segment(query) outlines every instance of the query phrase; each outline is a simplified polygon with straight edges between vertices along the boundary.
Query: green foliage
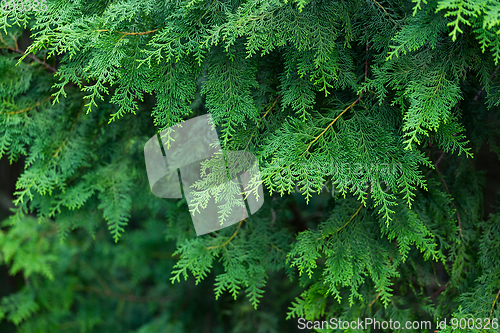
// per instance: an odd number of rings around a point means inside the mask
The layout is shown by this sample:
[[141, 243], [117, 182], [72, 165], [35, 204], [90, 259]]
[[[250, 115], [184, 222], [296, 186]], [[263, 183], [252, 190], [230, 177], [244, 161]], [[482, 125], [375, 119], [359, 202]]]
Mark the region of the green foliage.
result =
[[[493, 154], [499, 154], [499, 118], [500, 4], [496, 1], [421, 0], [405, 1], [248, 0], [244, 1], [193, 0], [167, 1], [80, 1], [48, 0], [46, 12], [0, 11], [0, 156], [25, 167], [17, 179], [13, 210], [0, 229], [0, 257], [10, 274], [21, 278], [21, 287], [0, 300], [0, 319], [17, 325], [19, 332], [194, 332], [293, 332], [298, 318], [313, 320], [372, 318], [380, 320], [435, 320], [445, 318], [500, 318], [500, 262], [500, 212], [483, 217], [485, 181], [476, 164], [477, 155], [487, 142]], [[242, 192], [237, 182], [196, 193], [197, 203], [189, 208], [185, 199], [160, 199], [151, 194], [144, 162], [144, 144], [150, 137], [182, 121], [207, 113], [212, 114], [224, 151], [246, 150], [256, 155], [262, 179], [253, 178], [248, 189], [254, 197], [259, 184], [265, 186], [264, 206], [244, 221], [210, 234], [196, 237], [189, 213], [198, 214], [211, 196], [229, 199], [219, 212], [222, 224], [238, 202], [231, 199]], [[189, 191], [195, 191], [229, 177], [218, 156], [204, 164], [203, 181]]]

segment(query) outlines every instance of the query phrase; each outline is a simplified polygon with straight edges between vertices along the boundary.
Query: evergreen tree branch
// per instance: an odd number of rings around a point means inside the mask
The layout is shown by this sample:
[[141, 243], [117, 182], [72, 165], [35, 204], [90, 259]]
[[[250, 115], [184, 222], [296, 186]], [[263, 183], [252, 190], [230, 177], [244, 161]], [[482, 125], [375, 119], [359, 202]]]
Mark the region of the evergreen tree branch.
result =
[[150, 253], [150, 256], [154, 258], [165, 259], [179, 259], [179, 256], [177, 255], [174, 256], [172, 252], [165, 252], [155, 251]]
[[430, 296], [431, 299], [434, 298], [443, 292], [447, 287], [450, 283], [449, 280], [447, 283], [443, 285]]
[[500, 64], [498, 64], [495, 69], [493, 73], [486, 84], [484, 85], [474, 98], [473, 100], [473, 104], [477, 102], [480, 96], [484, 90], [487, 85], [492, 81], [495, 76], [497, 72], [500, 67]]
[[258, 122], [254, 129], [254, 130], [247, 143], [244, 150], [246, 150], [259, 126], [262, 121], [274, 107], [281, 96], [281, 94], [278, 94], [278, 95], [274, 102], [268, 109]]
[[282, 252], [282, 250], [275, 245], [271, 243], [270, 245], [275, 249], [280, 252]]
[[96, 32], [112, 32], [121, 34], [126, 35], [132, 35], [137, 36], [149, 34], [153, 33], [158, 31], [159, 29], [158, 28], [153, 30], [142, 32], [130, 32], [114, 31], [110, 31], [106, 29], [102, 29], [94, 30]]
[[491, 316], [492, 316], [495, 305], [500, 295], [500, 288], [497, 293], [494, 301], [491, 308], [489, 318], [491, 318]]
[[380, 295], [381, 292], [379, 292], [376, 297], [369, 305], [370, 309], [374, 303], [379, 299]]
[[70, 138], [70, 134], [71, 134], [82, 112], [85, 105], [82, 105], [81, 109], [80, 110], [75, 118], [71, 127], [68, 133], [68, 134], [63, 142], [58, 148], [55, 152], [52, 157], [55, 158], [57, 157], [62, 149], [66, 144], [69, 138]]
[[42, 65], [47, 69], [56, 74], [57, 70], [57, 69], [43, 61], [37, 58], [34, 54], [29, 53], [31, 54], [26, 55], [25, 51], [23, 51], [18, 47], [17, 40], [16, 42], [16, 46], [15, 48], [8, 46], [4, 39], [3, 38], [1, 32], [0, 35], [0, 41], [7, 46], [3, 47], [4, 48], [20, 54], [23, 56], [27, 56], [29, 58]]
[[362, 202], [357, 210], [351, 217], [343, 226], [336, 230], [338, 231], [335, 232], [339, 232], [340, 231], [348, 225], [357, 215], [360, 211], [363, 206], [364, 206]]
[[380, 3], [375, 0], [373, 0], [383, 11], [389, 18], [390, 16], [387, 11]]
[[[498, 65], [493, 66], [484, 53], [490, 49], [496, 63], [500, 56], [500, 40], [495, 33], [500, 23], [500, 7], [481, 0], [418, 0], [412, 14], [408, 3], [370, 0], [361, 8], [354, 2], [294, 0], [288, 2], [195, 0], [158, 2], [131, 0], [112, 2], [50, 1], [46, 13], [32, 17], [18, 10], [0, 18], [0, 30], [8, 32], [0, 57], [0, 156], [8, 153], [11, 160], [26, 155], [25, 172], [16, 183], [18, 211], [12, 225], [0, 231], [0, 257], [15, 251], [11, 272], [25, 272], [27, 293], [1, 298], [0, 317], [20, 325], [19, 331], [55, 333], [62, 328], [102, 331], [113, 321], [113, 331], [179, 331], [228, 330], [227, 324], [215, 327], [193, 319], [205, 310], [205, 298], [190, 306], [191, 293], [205, 297], [193, 284], [181, 283], [172, 288], [163, 277], [173, 273], [172, 282], [192, 274], [198, 283], [214, 272], [216, 300], [225, 290], [235, 298], [243, 288], [255, 308], [264, 290], [273, 295], [264, 299], [266, 319], [261, 320], [262, 309], [251, 314], [237, 301], [233, 331], [253, 325], [265, 331], [287, 331], [267, 308], [282, 309], [274, 294], [282, 280], [275, 273], [293, 276], [295, 266], [304, 279], [294, 280], [281, 299], [287, 302], [294, 289], [303, 288], [301, 299], [292, 304], [291, 316], [313, 320], [339, 312], [347, 319], [364, 310], [411, 320], [433, 315], [448, 316], [461, 304], [460, 316], [486, 317], [499, 311], [498, 271], [498, 214], [489, 224], [481, 214], [481, 179], [470, 162], [458, 155], [452, 159], [461, 174], [456, 177], [449, 168], [452, 154], [475, 148], [495, 138], [482, 128], [496, 127], [498, 108], [487, 109], [478, 104], [487, 96], [488, 105], [497, 105]], [[241, 231], [242, 219], [213, 237], [193, 237], [189, 211], [176, 200], [166, 200], [168, 226], [158, 200], [141, 200], [151, 194], [146, 183], [140, 142], [190, 116], [209, 110], [216, 125], [222, 127], [225, 145], [252, 150], [262, 164], [261, 175], [248, 184], [260, 198], [257, 186], [266, 185], [271, 193], [300, 192], [306, 196], [307, 209], [293, 200], [265, 202], [273, 214], [271, 220], [258, 213]], [[71, 231], [83, 226], [94, 238], [103, 216], [116, 243], [128, 221], [145, 221], [144, 228], [130, 228], [126, 242], [110, 245], [103, 227], [97, 235], [97, 246], [85, 246], [86, 234]], [[123, 305], [153, 301], [166, 295], [172, 298], [171, 306], [160, 305], [120, 321]], [[58, 236], [70, 240], [62, 244], [43, 231], [44, 223], [25, 223], [23, 213], [55, 218]], [[28, 49], [20, 44], [24, 21], [34, 41]], [[316, 197], [330, 181], [336, 190], [330, 199]], [[97, 277], [79, 263], [84, 256], [102, 275]], [[425, 300], [415, 299], [417, 287], [434, 289]], [[471, 23], [467, 38], [454, 42], [461, 26]], [[61, 283], [47, 285], [36, 272], [53, 276]], [[82, 95], [90, 101], [85, 117], [79, 111]], [[318, 218], [333, 200], [332, 212], [325, 222]], [[62, 259], [63, 265], [48, 265], [47, 254]], [[54, 84], [53, 70], [38, 65], [48, 61], [61, 82]], [[50, 102], [40, 103], [55, 87], [58, 91]], [[219, 208], [225, 218], [231, 210], [233, 202]], [[464, 93], [470, 95], [471, 108], [463, 108]], [[169, 258], [151, 268], [151, 258]], [[431, 262], [441, 259], [444, 269], [440, 272]], [[447, 25], [455, 28], [453, 38], [447, 38]], [[154, 251], [178, 247], [176, 254]], [[121, 122], [106, 124], [109, 113]], [[293, 212], [295, 230], [286, 227]], [[432, 273], [442, 284], [432, 288]], [[447, 10], [447, 15], [438, 15], [436, 7]], [[464, 293], [450, 293], [450, 285]], [[173, 269], [169, 261], [179, 258]], [[348, 303], [340, 300], [350, 293]], [[462, 80], [480, 75], [478, 80]], [[430, 139], [436, 144], [425, 148]], [[457, 14], [462, 18], [449, 23]]]
[[[461, 237], [463, 240], [463, 235], [462, 231], [460, 215], [454, 203], [453, 199], [453, 197], [451, 202], [455, 210], [457, 217], [458, 224]], [[451, 196], [451, 194], [446, 183], [442, 174], [437, 166], [437, 162], [436, 161], [435, 167], [438, 174], [445, 188], [447, 193]], [[444, 150], [443, 153], [439, 159], [438, 158], [438, 162], [439, 162], [444, 153]]]
[[[346, 112], [352, 107], [359, 101], [360, 101], [363, 95], [364, 91], [364, 89], [363, 89], [360, 94], [358, 98], [339, 114], [321, 133], [310, 143], [306, 149], [301, 155], [302, 157], [306, 152], [310, 151], [309, 150], [312, 146], [330, 127]], [[367, 39], [365, 48], [366, 56], [364, 74], [364, 80], [366, 83], [368, 71], [368, 56], [369, 44], [369, 40]], [[374, 0], [377, 4], [378, 4], [378, 2]]]
[[103, 290], [104, 290], [105, 294], [112, 293], [111, 289], [105, 280], [104, 280], [96, 269], [86, 262], [82, 260], [80, 262], [82, 266], [84, 266], [90, 271], [91, 271], [97, 280], [97, 281]]
[[366, 82], [368, 73], [368, 55], [369, 45], [369, 41], [367, 38], [365, 50], [366, 56], [365, 65], [364, 78], [364, 82]]
[[217, 1], [218, 0], [214, 0], [210, 5], [208, 9], [205, 12], [196, 22], [197, 23], [201, 21], [208, 13], [210, 9], [214, 6]]
[[[344, 225], [336, 230], [335, 233], [337, 233], [347, 226], [357, 215], [360, 211], [361, 209], [364, 205], [362, 202], [361, 204], [357, 210]], [[327, 233], [327, 235], [317, 238], [317, 240], [328, 237], [329, 236]], [[366, 200], [366, 199], [368, 196], [364, 199]]]
[[359, 97], [352, 103], [341, 112], [325, 129], [310, 143], [306, 149], [301, 155], [302, 156], [306, 153], [317, 140], [331, 127], [341, 116], [351, 108], [361, 99], [362, 95], [362, 92]]
[[231, 237], [225, 242], [222, 244], [218, 246], [214, 246], [206, 247], [207, 250], [214, 249], [222, 247], [224, 247], [231, 242], [232, 239], [237, 235], [238, 231], [240, 228], [243, 222], [247, 220], [245, 219], [240, 221], [235, 231]]
[[41, 101], [37, 102], [35, 105], [16, 111], [9, 112], [3, 113], [2, 114], [10, 115], [19, 114], [30, 111], [31, 110], [39, 106], [45, 102], [45, 101], [50, 100], [54, 98], [53, 96], [49, 96], [47, 97]]
[[162, 302], [168, 302], [172, 300], [172, 298], [167, 296], [168, 297], [158, 297], [138, 296], [131, 294], [123, 294], [114, 292], [110, 290], [102, 290], [97, 287], [89, 286], [91, 287], [77, 286], [74, 288], [77, 290], [81, 290], [92, 293], [108, 297], [110, 297], [129, 302], [134, 303], [139, 303]]

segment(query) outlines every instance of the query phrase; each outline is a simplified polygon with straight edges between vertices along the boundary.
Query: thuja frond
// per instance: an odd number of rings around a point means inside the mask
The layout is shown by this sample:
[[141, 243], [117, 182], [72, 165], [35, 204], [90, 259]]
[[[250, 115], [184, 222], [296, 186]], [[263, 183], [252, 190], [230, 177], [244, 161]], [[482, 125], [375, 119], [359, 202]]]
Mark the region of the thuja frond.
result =
[[[0, 155], [20, 167], [13, 200], [0, 189], [0, 207], [13, 208], [0, 233], [0, 258], [23, 287], [0, 300], [0, 318], [18, 325], [21, 332], [98, 331], [176, 332], [229, 331], [229, 321], [237, 333], [256, 331], [276, 332], [296, 330], [295, 322], [283, 327], [283, 316], [267, 309], [289, 309], [288, 317], [312, 320], [366, 318], [412, 320], [434, 318], [493, 318], [499, 314], [498, 212], [492, 212], [492, 189], [493, 159], [484, 164], [486, 152], [498, 153], [500, 30], [500, 6], [494, 1], [453, 0], [367, 1], [277, 0], [81, 1], [47, 0], [45, 12], [3, 9], [0, 19]], [[174, 145], [173, 125], [210, 113], [222, 152], [200, 162], [199, 178], [189, 187], [182, 187], [183, 199], [155, 197], [145, 166], [144, 143], [164, 130], [163, 153]], [[208, 219], [202, 212], [212, 201], [221, 230], [197, 237], [193, 218]], [[242, 221], [228, 222], [237, 208], [248, 215]], [[258, 211], [245, 211], [253, 198], [263, 205]], [[199, 320], [199, 306], [206, 308], [206, 323]], [[212, 280], [211, 293], [197, 292], [202, 288]], [[185, 302], [190, 293], [199, 296], [192, 305]], [[245, 164], [244, 154], [256, 156], [251, 165]], [[238, 177], [247, 170], [249, 176], [244, 186]], [[230, 294], [231, 310], [220, 306]], [[215, 311], [224, 319], [214, 325]]]

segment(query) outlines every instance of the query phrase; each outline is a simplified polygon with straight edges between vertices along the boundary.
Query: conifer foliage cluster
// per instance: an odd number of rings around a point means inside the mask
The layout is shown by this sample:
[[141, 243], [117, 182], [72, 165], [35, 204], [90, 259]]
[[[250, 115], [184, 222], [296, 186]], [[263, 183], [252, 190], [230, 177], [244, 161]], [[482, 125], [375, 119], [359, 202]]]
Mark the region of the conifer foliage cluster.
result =
[[[101, 0], [89, 1], [47, 0], [45, 10], [31, 11], [22, 7], [0, 7], [0, 157], [25, 166], [16, 183], [12, 210], [0, 228], [0, 259], [11, 275], [22, 278], [18, 289], [0, 299], [0, 317], [3, 325], [16, 324], [18, 332], [293, 332], [300, 317], [309, 320], [375, 318], [379, 320], [500, 319], [500, 211], [485, 215], [483, 191], [487, 178], [477, 167], [477, 155], [482, 148], [500, 159], [500, 72], [500, 2], [489, 0], [264, 0]], [[144, 143], [152, 136], [187, 119], [211, 113], [224, 151], [246, 150], [257, 156], [262, 180], [250, 184], [265, 187], [264, 204], [258, 212], [235, 225], [196, 238], [186, 200], [160, 199], [151, 194], [143, 156]], [[457, 328], [453, 332], [500, 332], [497, 328]], [[221, 216], [230, 213], [231, 204], [221, 207]], [[235, 187], [218, 195], [230, 197]]]

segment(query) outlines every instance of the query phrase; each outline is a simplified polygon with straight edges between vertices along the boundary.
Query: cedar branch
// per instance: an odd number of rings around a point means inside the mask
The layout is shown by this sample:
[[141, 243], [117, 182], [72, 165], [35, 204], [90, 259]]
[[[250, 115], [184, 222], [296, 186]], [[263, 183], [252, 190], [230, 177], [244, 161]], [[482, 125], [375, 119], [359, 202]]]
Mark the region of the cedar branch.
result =
[[361, 93], [360, 96], [352, 103], [339, 114], [323, 131], [310, 143], [306, 149], [302, 154], [303, 155], [307, 152], [316, 141], [330, 128], [341, 116], [351, 108], [361, 99], [362, 95]]
[[246, 221], [246, 219], [242, 220], [241, 220], [238, 225], [237, 228], [233, 234], [227, 241], [222, 244], [218, 246], [214, 246], [206, 247], [207, 250], [213, 249], [221, 247], [225, 247], [237, 234], [241, 226], [243, 221]]
[[113, 32], [125, 35], [136, 35], [140, 36], [141, 35], [150, 34], [155, 32], [159, 30], [160, 29], [155, 29], [150, 31], [142, 32], [130, 32], [114, 31], [110, 31], [106, 29], [99, 29], [97, 30], [93, 30], [96, 32]]
[[2, 114], [11, 115], [18, 114], [22, 113], [27, 112], [37, 107], [49, 99], [52, 99], [53, 97], [54, 96], [50, 96], [48, 97], [47, 97], [41, 101], [37, 102], [36, 104], [27, 108], [21, 109], [21, 110], [4, 113]]
[[493, 303], [490, 311], [490, 314], [489, 319], [492, 316], [495, 305], [500, 295], [500, 288], [497, 293], [496, 297]]
[[20, 54], [29, 58], [42, 65], [47, 69], [56, 74], [57, 70], [57, 69], [43, 61], [39, 59], [34, 55], [32, 54], [26, 54], [25, 52], [18, 48], [17, 40], [16, 42], [16, 46], [15, 48], [8, 46], [6, 42], [4, 40], [1, 33], [0, 34], [0, 40], [3, 44], [7, 45], [4, 48]]
[[[364, 204], [362, 202], [361, 204], [357, 210], [345, 224], [341, 227], [336, 230], [335, 233], [337, 233], [344, 228], [357, 216]], [[330, 235], [326, 235], [318, 238], [316, 239], [319, 240], [323, 238], [325, 238]]]
[[281, 96], [281, 94], [279, 94], [272, 105], [270, 106], [266, 112], [261, 118], [257, 124], [245, 147], [245, 151], [247, 149], [258, 127], [262, 121], [274, 107]]
[[500, 67], [500, 63], [495, 69], [493, 73], [486, 84], [484, 85], [474, 98], [473, 100], [473, 104], [477, 102], [480, 96], [486, 87], [486, 85], [490, 83], [493, 79], [495, 76], [497, 72]]

